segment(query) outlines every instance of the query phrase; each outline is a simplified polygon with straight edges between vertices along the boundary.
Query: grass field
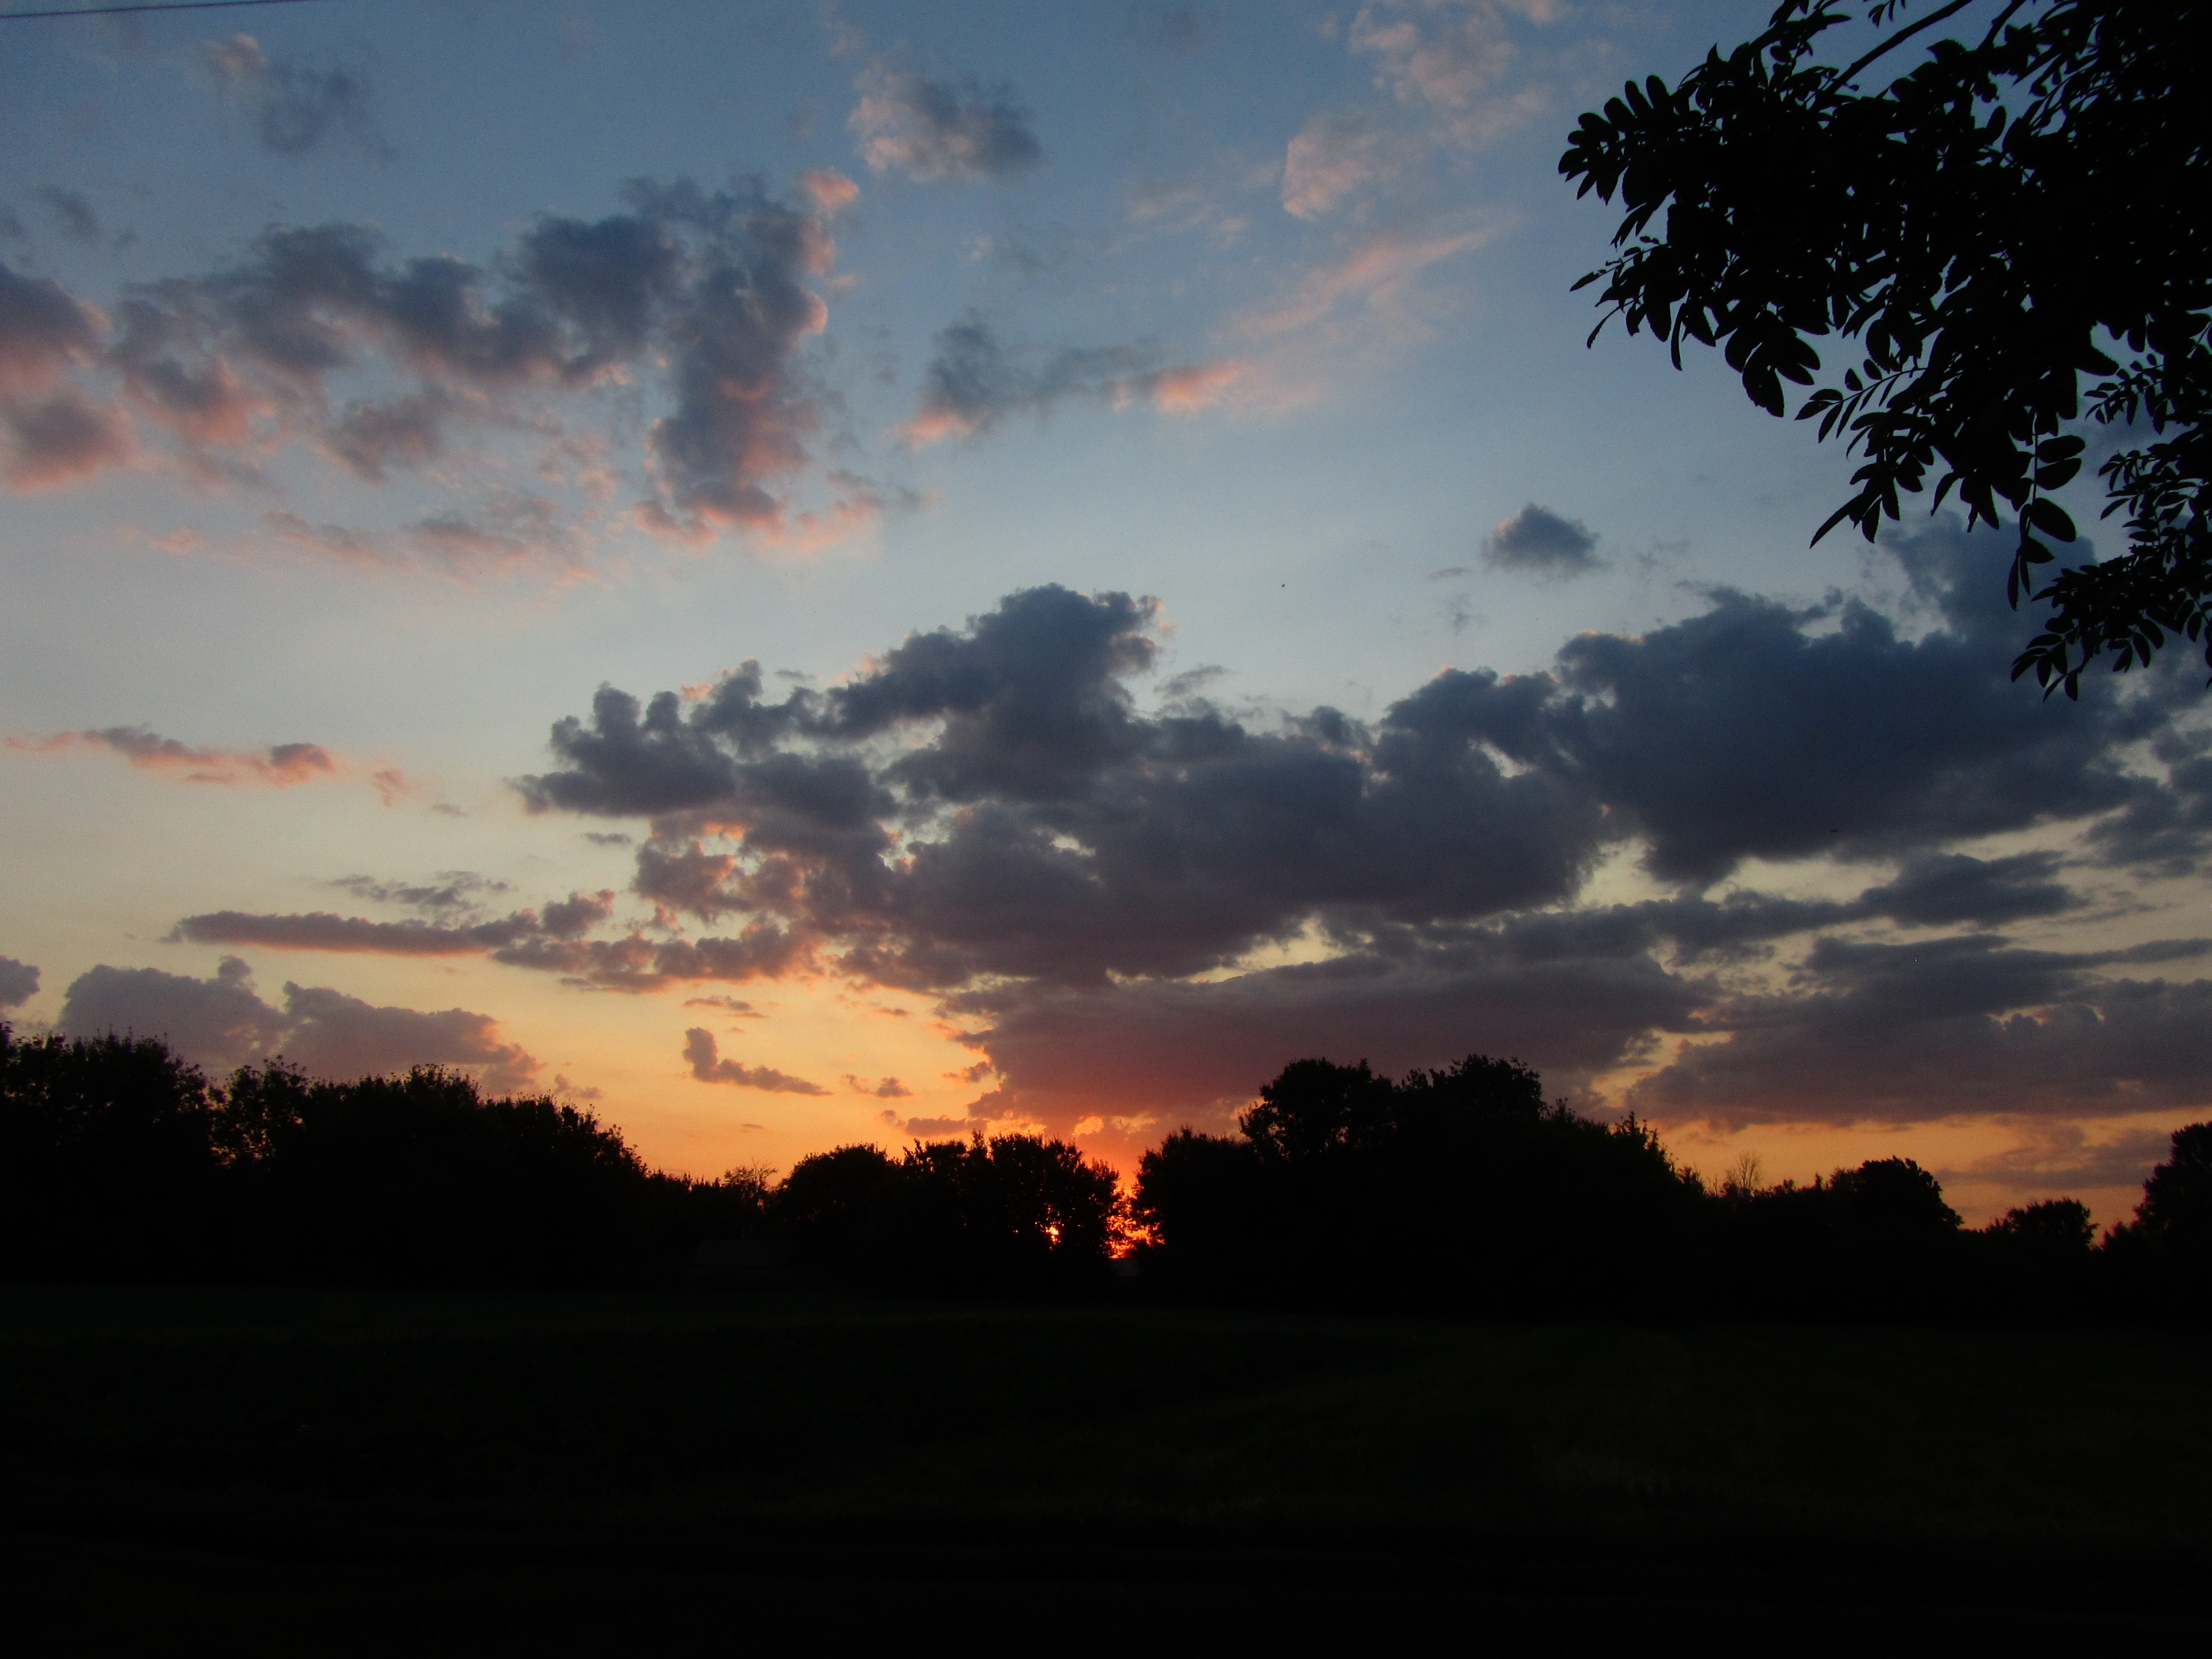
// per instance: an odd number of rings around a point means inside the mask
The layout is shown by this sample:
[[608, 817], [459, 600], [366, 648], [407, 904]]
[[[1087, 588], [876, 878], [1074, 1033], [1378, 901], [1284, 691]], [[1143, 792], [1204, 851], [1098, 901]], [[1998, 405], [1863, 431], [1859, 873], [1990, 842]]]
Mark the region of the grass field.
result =
[[1790, 1627], [1796, 1650], [1859, 1644], [1900, 1619], [1960, 1632], [2169, 1636], [2203, 1627], [2212, 1575], [2212, 1341], [2173, 1333], [1508, 1326], [1115, 1308], [1005, 1308], [761, 1294], [568, 1295], [0, 1287], [0, 1463], [15, 1626], [58, 1649], [198, 1634], [271, 1652], [601, 1649], [626, 1637], [703, 1652], [766, 1638], [1020, 1630], [1060, 1646], [1126, 1645], [1133, 1628], [1224, 1640], [1453, 1619], [1474, 1632], [1644, 1630], [1671, 1620], [1711, 1638]]

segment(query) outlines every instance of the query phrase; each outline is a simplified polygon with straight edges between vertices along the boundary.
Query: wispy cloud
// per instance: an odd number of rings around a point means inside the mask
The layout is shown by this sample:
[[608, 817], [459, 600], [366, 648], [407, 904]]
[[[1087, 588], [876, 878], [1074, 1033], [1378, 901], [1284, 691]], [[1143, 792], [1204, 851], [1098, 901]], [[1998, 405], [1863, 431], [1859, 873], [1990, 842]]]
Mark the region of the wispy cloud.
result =
[[160, 735], [144, 726], [127, 726], [60, 733], [41, 738], [8, 737], [3, 746], [19, 753], [54, 754], [76, 750], [92, 750], [118, 755], [136, 769], [171, 775], [184, 782], [228, 786], [251, 785], [285, 787], [343, 775], [346, 769], [327, 749], [312, 743], [289, 743], [252, 750], [226, 750], [191, 745]]

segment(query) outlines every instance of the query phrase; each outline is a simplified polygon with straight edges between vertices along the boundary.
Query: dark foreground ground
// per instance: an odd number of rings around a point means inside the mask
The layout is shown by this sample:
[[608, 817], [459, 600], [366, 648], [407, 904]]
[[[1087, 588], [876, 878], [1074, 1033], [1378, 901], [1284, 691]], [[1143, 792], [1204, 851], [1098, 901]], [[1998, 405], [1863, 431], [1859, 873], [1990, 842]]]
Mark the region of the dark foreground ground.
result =
[[716, 1651], [857, 1639], [1079, 1650], [1205, 1644], [1339, 1644], [1401, 1632], [1474, 1650], [1629, 1636], [1802, 1653], [1980, 1637], [2055, 1645], [2212, 1634], [2212, 1340], [2172, 1333], [1524, 1327], [1096, 1308], [1006, 1309], [741, 1293], [616, 1296], [0, 1287], [0, 1616], [15, 1651], [170, 1650], [218, 1644], [242, 1652]]

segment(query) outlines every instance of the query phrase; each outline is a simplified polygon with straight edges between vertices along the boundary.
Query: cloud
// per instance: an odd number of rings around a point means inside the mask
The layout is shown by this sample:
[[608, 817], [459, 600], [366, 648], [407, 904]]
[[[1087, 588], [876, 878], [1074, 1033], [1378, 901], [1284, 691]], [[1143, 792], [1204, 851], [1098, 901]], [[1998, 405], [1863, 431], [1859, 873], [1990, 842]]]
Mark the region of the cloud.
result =
[[823, 216], [832, 216], [858, 198], [860, 188], [853, 180], [833, 169], [804, 171], [798, 177], [798, 185]]
[[42, 400], [0, 405], [0, 431], [4, 431], [5, 445], [0, 447], [0, 475], [12, 489], [29, 493], [63, 487], [131, 461], [137, 453], [128, 418], [121, 410], [100, 404], [71, 389], [64, 389]]
[[766, 1018], [750, 1002], [726, 995], [711, 995], [687, 998], [684, 1006], [701, 1006], [719, 1008], [732, 1015], [744, 1018]]
[[75, 386], [62, 384], [64, 378], [93, 362], [99, 350], [106, 319], [48, 278], [26, 276], [0, 263], [0, 477], [15, 490], [33, 491], [59, 487], [134, 459], [136, 447], [128, 416], [121, 410], [93, 398]]
[[985, 1046], [1012, 1099], [1054, 1125], [1142, 1108], [1170, 1121], [1220, 1124], [1292, 1058], [1318, 1054], [1349, 1061], [1366, 1057], [1388, 1072], [1447, 1062], [1473, 1051], [1515, 1054], [1540, 1067], [1555, 1094], [1650, 1052], [1653, 1028], [1680, 1026], [1700, 1002], [1699, 988], [1638, 955], [1589, 960], [1528, 961], [1492, 940], [1471, 939], [1401, 957], [1375, 951], [1195, 982], [1151, 979], [1090, 994], [1074, 988], [1040, 988], [1007, 997], [977, 1019], [973, 1038]]
[[[783, 490], [808, 471], [818, 411], [797, 365], [799, 349], [824, 326], [827, 307], [813, 286], [835, 264], [828, 216], [847, 197], [828, 173], [807, 175], [804, 208], [777, 200], [757, 184], [709, 192], [687, 181], [631, 183], [623, 210], [594, 221], [543, 215], [484, 267], [448, 254], [391, 259], [377, 231], [354, 223], [271, 227], [240, 261], [204, 275], [135, 285], [117, 306], [113, 340], [100, 351], [99, 319], [53, 285], [0, 271], [0, 385], [16, 387], [17, 470], [26, 483], [48, 482], [128, 459], [120, 411], [85, 404], [73, 417], [22, 400], [95, 362], [118, 380], [131, 410], [167, 439], [195, 477], [250, 476], [284, 443], [302, 439], [370, 484], [449, 459], [463, 435], [555, 428], [549, 406], [650, 374], [657, 383], [641, 457], [653, 487], [634, 516], [654, 532], [697, 540], [732, 527], [769, 537], [832, 528], [878, 510], [867, 492], [844, 489], [825, 508], [793, 514]], [[570, 570], [580, 556], [552, 497], [501, 488], [477, 508], [434, 511], [394, 539], [271, 514], [271, 533], [301, 550], [379, 564], [419, 557], [459, 569], [503, 569], [529, 559]], [[375, 398], [339, 398], [337, 386], [380, 372], [392, 388]]]
[[1339, 257], [1304, 272], [1285, 298], [1248, 313], [1239, 321], [1247, 333], [1268, 337], [1301, 332], [1329, 322], [1359, 316], [1390, 330], [1401, 331], [1418, 325], [1418, 278], [1431, 266], [1484, 245], [1494, 233], [1487, 229], [1419, 234], [1390, 228], [1364, 235]]
[[716, 1041], [711, 1031], [694, 1026], [686, 1031], [684, 1055], [694, 1078], [701, 1082], [726, 1084], [766, 1091], [814, 1096], [826, 1096], [830, 1091], [820, 1085], [766, 1066], [750, 1067], [732, 1060], [718, 1057]]
[[574, 940], [611, 916], [615, 896], [610, 889], [594, 894], [572, 893], [568, 899], [547, 904], [541, 912], [525, 909], [497, 920], [456, 925], [441, 921], [381, 921], [324, 912], [269, 915], [227, 910], [187, 916], [176, 924], [169, 938], [178, 941], [259, 945], [280, 949], [424, 957], [491, 954], [502, 960], [519, 945], [555, 949]]
[[938, 333], [915, 416], [900, 428], [900, 435], [912, 447], [988, 433], [1015, 413], [1043, 414], [1060, 403], [1073, 400], [1103, 402], [1119, 410], [1139, 402], [1168, 415], [1188, 416], [1225, 401], [1249, 365], [1234, 358], [1156, 368], [1152, 348], [1137, 345], [1036, 350], [1008, 348], [981, 315], [972, 313]]
[[480, 909], [479, 896], [511, 891], [508, 883], [466, 871], [445, 872], [426, 883], [386, 882], [363, 874], [341, 878], [330, 883], [362, 900], [400, 906], [434, 918], [475, 915]]
[[0, 957], [0, 1008], [16, 1007], [28, 1000], [39, 989], [40, 975], [38, 967], [6, 957]]
[[1593, 556], [1596, 538], [1580, 521], [1567, 520], [1531, 501], [1516, 514], [1496, 526], [1482, 544], [1482, 561], [1492, 568], [1559, 577], [1573, 576], [1601, 567], [1602, 562]]
[[151, 969], [121, 969], [100, 964], [70, 984], [57, 1027], [70, 1036], [93, 1036], [111, 1031], [163, 1038], [184, 1059], [218, 1072], [257, 1060], [274, 1051], [290, 1026], [282, 1012], [264, 1002], [252, 990], [250, 967], [236, 957], [225, 957], [213, 978], [200, 980]]
[[1394, 169], [1400, 161], [1391, 137], [1362, 117], [1326, 111], [1314, 115], [1286, 146], [1280, 197], [1285, 209], [1297, 217], [1313, 219], [1327, 215], [1358, 191]]
[[1125, 25], [1125, 34], [1130, 41], [1146, 50], [1170, 58], [1184, 57], [1208, 43], [1218, 33], [1218, 17], [1196, 7], [1153, 3], [1152, 0], [1139, 0], [1130, 6]]
[[1691, 1118], [1735, 1126], [1774, 1121], [1874, 1122], [1922, 1121], [1972, 1113], [2097, 1118], [2212, 1103], [2212, 981], [2106, 979], [2093, 970], [2129, 961], [2180, 960], [2212, 953], [2212, 940], [2175, 941], [2130, 952], [2053, 952], [2013, 947], [2000, 935], [1980, 934], [1897, 944], [1818, 939], [1789, 991], [1724, 999], [1709, 1015], [1709, 1024], [1732, 1035], [1723, 1042], [1685, 1047], [1672, 1063], [1630, 1090], [1627, 1104], [1661, 1122]]
[[341, 1080], [404, 1071], [417, 1065], [447, 1065], [470, 1070], [491, 1091], [528, 1089], [540, 1064], [522, 1048], [501, 1041], [496, 1020], [459, 1008], [434, 1012], [374, 1006], [330, 988], [286, 984], [282, 1010], [263, 1000], [253, 990], [249, 965], [235, 957], [225, 957], [214, 976], [204, 981], [151, 969], [93, 968], [68, 987], [58, 1029], [70, 1036], [90, 1036], [112, 1031], [163, 1038], [182, 1058], [217, 1073], [278, 1054], [313, 1076]]
[[[684, 695], [600, 690], [589, 715], [553, 726], [554, 769], [518, 782], [531, 808], [647, 820], [632, 885], [672, 930], [695, 918], [707, 937], [516, 945], [507, 952], [611, 987], [822, 972], [927, 994], [1002, 1074], [1008, 1107], [1055, 1123], [1237, 1098], [1297, 1051], [1432, 1065], [1478, 1048], [1520, 1053], [1575, 1089], [1626, 1067], [1657, 1066], [1636, 1100], [1651, 1113], [1943, 1114], [1948, 1084], [1876, 1088], [1847, 1061], [1858, 1012], [1872, 1006], [1900, 1068], [1953, 1042], [2044, 1114], [2066, 1096], [2100, 1113], [2186, 1096], [2204, 984], [2117, 976], [2193, 958], [2191, 939], [2067, 957], [2027, 951], [1994, 930], [2080, 911], [2069, 862], [2119, 869], [2141, 842], [2100, 836], [2129, 818], [2162, 824], [2154, 872], [2197, 852], [2192, 688], [2165, 669], [2063, 708], [2005, 678], [2016, 620], [2001, 602], [2005, 539], [1939, 524], [1895, 549], [1929, 626], [1916, 637], [1862, 603], [1802, 607], [1719, 590], [1695, 614], [1637, 635], [1583, 634], [1539, 674], [1445, 670], [1364, 722], [1335, 710], [1232, 716], [1187, 683], [1142, 713], [1131, 689], [1157, 661], [1153, 601], [1045, 587], [1013, 593], [963, 626], [912, 635], [835, 685], [767, 688], [757, 663]], [[1668, 894], [1604, 906], [1582, 902], [1589, 874], [1625, 851]], [[1836, 896], [1711, 890], [1756, 863], [1798, 861]], [[2085, 851], [1971, 849], [1990, 836], [2072, 835]], [[2067, 1022], [2098, 1031], [2073, 1073], [2058, 1062]], [[1960, 1012], [1936, 994], [1946, 981], [1981, 985]], [[1959, 1096], [1993, 1111], [2002, 1090], [1985, 1081]], [[1668, 1032], [1697, 1039], [1680, 1055], [1662, 1052]], [[1779, 1079], [1827, 1078], [1786, 1098]]]
[[288, 982], [284, 988], [289, 1027], [282, 1042], [284, 1058], [313, 1074], [341, 1079], [400, 1071], [418, 1064], [449, 1065], [474, 1070], [489, 1091], [511, 1091], [530, 1088], [541, 1064], [520, 1047], [498, 1041], [498, 1023], [489, 1016], [456, 1008], [434, 1012], [377, 1006], [326, 988], [305, 988]]
[[21, 275], [0, 263], [0, 396], [14, 398], [43, 392], [71, 368], [89, 359], [98, 348], [102, 319], [51, 279]]
[[888, 1099], [909, 1097], [913, 1091], [895, 1077], [888, 1077], [872, 1083], [848, 1073], [842, 1079], [850, 1090], [875, 1097]]
[[97, 243], [101, 234], [100, 222], [88, 197], [83, 192], [51, 185], [40, 187], [33, 194], [70, 240], [87, 246]]
[[1138, 377], [1129, 384], [1130, 395], [1143, 398], [1161, 412], [1174, 416], [1191, 415], [1229, 401], [1252, 367], [1245, 359], [1232, 357], [1164, 368]]
[[896, 169], [923, 180], [1005, 179], [1025, 172], [1042, 161], [1043, 150], [1030, 125], [1030, 114], [1004, 82], [987, 87], [970, 77], [948, 81], [933, 80], [878, 63], [860, 77], [860, 100], [848, 121], [866, 165], [878, 174]]
[[229, 786], [249, 785], [288, 787], [340, 774], [342, 766], [323, 746], [307, 743], [283, 744], [256, 750], [231, 750], [188, 745], [178, 739], [162, 737], [141, 725], [61, 733], [40, 738], [7, 738], [3, 746], [20, 752], [53, 753], [82, 748], [101, 749], [122, 757], [135, 769], [173, 775], [184, 782]]
[[291, 157], [310, 154], [332, 137], [343, 137], [372, 155], [387, 159], [391, 154], [374, 117], [372, 84], [362, 68], [289, 56], [270, 58], [252, 35], [239, 33], [226, 40], [204, 43], [203, 58], [222, 91], [252, 112], [258, 143], [270, 152]]
[[1375, 59], [1377, 85], [1391, 93], [1400, 104], [1421, 111], [1457, 146], [1471, 148], [1493, 141], [1541, 113], [1550, 103], [1549, 88], [1540, 82], [1517, 82], [1527, 64], [1511, 19], [1516, 15], [1535, 26], [1549, 22], [1559, 9], [1550, 0], [1371, 0], [1356, 13], [1346, 34], [1350, 50]]
[[2170, 1154], [2170, 1133], [2161, 1129], [2125, 1129], [2093, 1143], [2083, 1126], [2063, 1121], [2026, 1121], [2012, 1126], [2025, 1133], [2021, 1144], [1960, 1167], [1944, 1168], [1934, 1171], [1947, 1184], [1996, 1185], [2022, 1194], [2140, 1187], [2154, 1167]]

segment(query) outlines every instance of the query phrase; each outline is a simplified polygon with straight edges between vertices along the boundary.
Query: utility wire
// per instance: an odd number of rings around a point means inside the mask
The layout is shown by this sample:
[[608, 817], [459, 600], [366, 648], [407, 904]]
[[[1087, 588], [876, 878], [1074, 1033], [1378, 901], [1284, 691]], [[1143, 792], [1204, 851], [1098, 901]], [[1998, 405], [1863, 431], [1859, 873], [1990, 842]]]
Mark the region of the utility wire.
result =
[[179, 11], [301, 3], [307, 3], [310, 0], [143, 0], [138, 3], [123, 3], [21, 12], [0, 12], [0, 21], [89, 16], [122, 14]]

